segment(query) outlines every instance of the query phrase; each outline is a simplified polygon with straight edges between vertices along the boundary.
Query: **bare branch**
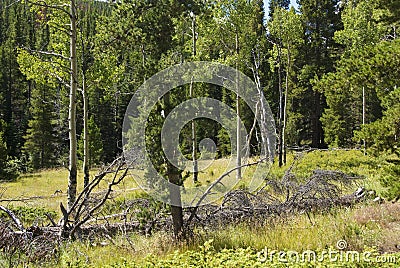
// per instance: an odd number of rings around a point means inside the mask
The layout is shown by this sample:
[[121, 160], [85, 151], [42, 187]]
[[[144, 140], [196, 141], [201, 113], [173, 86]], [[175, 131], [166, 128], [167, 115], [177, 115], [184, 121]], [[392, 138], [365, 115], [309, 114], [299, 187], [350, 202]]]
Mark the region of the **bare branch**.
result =
[[[110, 184], [109, 182], [108, 188], [106, 193], [100, 202], [95, 206], [91, 209], [89, 211], [83, 219], [76, 223], [74, 225], [70, 233], [70, 236], [73, 236], [76, 230], [80, 228], [81, 224], [82, 225], [89, 220], [92, 216], [94, 212], [104, 205], [104, 204], [108, 199], [112, 191], [112, 187], [120, 183], [125, 177], [126, 176], [129, 169], [127, 168], [126, 168], [121, 176], [120, 176], [117, 180], [115, 176], [113, 180]], [[117, 174], [117, 173], [118, 172], [114, 173]]]
[[32, 53], [37, 53], [37, 54], [53, 56], [66, 60], [70, 61], [70, 58], [63, 55], [55, 52], [49, 51], [34, 50], [23, 46], [22, 48]]
[[2, 206], [0, 206], [0, 210], [1, 210], [7, 213], [8, 215], [13, 221], [16, 225], [19, 230], [23, 232], [25, 231], [25, 229], [21, 223], [21, 222], [15, 215], [12, 211]]

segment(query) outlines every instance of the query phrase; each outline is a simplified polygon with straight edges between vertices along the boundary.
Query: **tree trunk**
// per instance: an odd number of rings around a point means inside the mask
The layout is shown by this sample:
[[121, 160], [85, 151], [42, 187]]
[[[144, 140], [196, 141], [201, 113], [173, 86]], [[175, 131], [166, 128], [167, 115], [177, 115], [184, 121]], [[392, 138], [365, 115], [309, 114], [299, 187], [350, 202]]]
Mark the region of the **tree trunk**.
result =
[[[173, 224], [174, 234], [175, 238], [180, 239], [184, 238], [183, 225], [184, 225], [183, 220], [183, 211], [181, 203], [181, 194], [179, 188], [170, 188], [170, 198], [172, 203], [177, 205], [171, 205], [171, 212]], [[181, 183], [181, 175], [179, 171], [172, 164], [168, 164], [168, 176], [169, 182], [174, 184], [176, 185], [180, 185]]]
[[83, 153], [84, 157], [83, 161], [84, 183], [84, 187], [86, 187], [89, 183], [90, 174], [89, 159], [90, 155], [89, 148], [89, 144], [88, 123], [88, 97], [85, 78], [85, 74], [83, 74], [82, 81], [83, 106], [83, 111], [84, 115], [83, 122], [84, 126], [83, 127]]
[[[173, 223], [174, 233], [175, 238], [180, 239], [184, 237], [183, 226], [184, 226], [183, 221], [183, 211], [181, 203], [181, 194], [179, 188], [175, 187], [172, 187], [169, 189], [170, 199], [173, 205], [171, 205], [171, 214]], [[167, 161], [167, 177], [169, 182], [176, 185], [182, 185], [181, 172], [174, 165]], [[170, 94], [169, 92], [164, 95], [165, 113], [165, 117], [167, 117], [171, 110], [170, 98]]]
[[281, 48], [279, 43], [278, 45], [278, 79], [279, 99], [279, 113], [278, 118], [279, 116], [278, 131], [278, 162], [279, 166], [283, 166], [283, 96], [281, 76]]
[[283, 159], [283, 163], [286, 164], [286, 135], [287, 115], [287, 103], [289, 87], [289, 76], [290, 72], [291, 64], [290, 46], [288, 45], [287, 51], [288, 50], [286, 73], [285, 82], [285, 92], [283, 110], [283, 118], [282, 137], [282, 141]]
[[312, 128], [312, 147], [315, 148], [320, 148], [322, 147], [323, 139], [323, 133], [322, 126], [320, 122], [321, 112], [321, 107], [322, 97], [321, 93], [314, 91], [314, 105], [313, 109]]
[[[194, 120], [193, 119], [191, 123], [192, 131], [192, 150], [193, 168], [193, 182], [196, 183], [198, 182], [198, 167], [197, 154], [196, 156], [197, 150], [197, 142], [196, 129], [196, 125]], [[193, 93], [193, 76], [190, 85], [190, 97], [192, 98], [194, 94]]]
[[240, 107], [239, 88], [239, 84], [238, 86], [239, 81], [238, 76], [239, 78], [238, 69], [239, 48], [239, 39], [237, 29], [236, 31], [235, 39], [236, 55], [237, 56], [236, 63], [236, 73], [237, 71], [236, 78], [236, 85], [237, 89], [236, 102], [237, 122], [237, 130], [236, 134], [237, 138], [237, 157], [236, 161], [237, 171], [237, 176], [236, 176], [238, 180], [242, 178], [241, 161], [241, 151], [240, 144], [241, 146], [240, 128], [241, 124], [240, 123]]
[[[196, 156], [197, 150], [197, 142], [196, 129], [196, 125], [194, 120], [193, 119], [191, 123], [192, 131], [192, 149], [193, 169], [193, 179], [194, 183], [198, 183], [198, 167], [197, 154]], [[195, 15], [196, 14], [192, 13], [192, 40], [193, 44], [192, 45], [193, 53], [193, 57], [197, 56], [196, 55], [196, 26]], [[190, 85], [190, 98], [193, 98], [194, 95], [193, 90], [193, 77], [192, 77]]]
[[70, 142], [69, 163], [69, 169], [68, 192], [68, 209], [71, 208], [76, 199], [77, 179], [77, 151], [76, 128], [76, 102], [77, 80], [77, 66], [76, 43], [76, 11], [75, 0], [71, 0], [70, 3], [70, 60], [71, 67], [70, 74], [70, 89], [69, 120], [69, 138]]

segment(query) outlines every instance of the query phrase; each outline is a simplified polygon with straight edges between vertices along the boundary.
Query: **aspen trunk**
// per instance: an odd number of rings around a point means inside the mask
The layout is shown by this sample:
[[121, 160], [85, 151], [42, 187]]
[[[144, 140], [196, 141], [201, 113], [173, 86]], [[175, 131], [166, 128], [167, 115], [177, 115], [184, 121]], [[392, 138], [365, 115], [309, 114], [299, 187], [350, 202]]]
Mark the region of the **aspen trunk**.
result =
[[77, 151], [76, 128], [76, 103], [77, 81], [77, 66], [76, 43], [76, 37], [77, 33], [76, 26], [76, 11], [75, 0], [71, 0], [70, 5], [70, 62], [71, 66], [70, 75], [70, 90], [69, 119], [69, 139], [70, 143], [69, 160], [69, 168], [68, 191], [68, 209], [71, 208], [76, 199], [77, 179]]

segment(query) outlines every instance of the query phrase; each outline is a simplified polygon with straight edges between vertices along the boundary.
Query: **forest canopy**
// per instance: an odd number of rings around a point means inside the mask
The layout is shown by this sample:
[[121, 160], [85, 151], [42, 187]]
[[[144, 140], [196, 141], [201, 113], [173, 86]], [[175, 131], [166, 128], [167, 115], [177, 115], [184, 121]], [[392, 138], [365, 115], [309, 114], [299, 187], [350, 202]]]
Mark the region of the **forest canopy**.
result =
[[[84, 160], [84, 149], [88, 148], [88, 164], [92, 166], [110, 162], [121, 153], [122, 124], [126, 109], [133, 94], [144, 81], [159, 71], [175, 64], [190, 61], [214, 61], [229, 65], [258, 81], [275, 117], [278, 141], [278, 156], [289, 147], [306, 145], [315, 148], [360, 148], [365, 145], [368, 153], [400, 156], [400, 43], [398, 35], [400, 20], [400, 2], [395, 0], [366, 0], [350, 1], [328, 0], [298, 0], [298, 10], [289, 7], [289, 1], [271, 0], [267, 8], [261, 0], [184, 1], [166, 0], [154, 1], [144, 0], [104, 1], [76, 0], [74, 8], [76, 15], [76, 83], [78, 91], [76, 98], [76, 131], [79, 162]], [[69, 16], [59, 8], [71, 2], [65, 0], [27, 1], [1, 0], [0, 8], [0, 179], [14, 179], [18, 172], [61, 166], [68, 162], [69, 146], [69, 118], [70, 63]], [[195, 83], [192, 92], [195, 96], [214, 98], [241, 110], [241, 118], [247, 129], [252, 127], [254, 115], [242, 100], [236, 101], [236, 96], [222, 87], [200, 83]], [[196, 130], [198, 141], [208, 137], [216, 143], [219, 158], [226, 156], [231, 150], [227, 134], [217, 122], [199, 118]], [[158, 125], [162, 120], [160, 113], [165, 104], [160, 102], [149, 120], [156, 121], [148, 131], [148, 142], [159, 144]], [[180, 144], [184, 154], [191, 155], [191, 130], [189, 126], [182, 129]], [[173, 106], [190, 98], [189, 94], [171, 93], [169, 105]], [[163, 160], [160, 147], [155, 146], [152, 155], [154, 163], [161, 165]], [[258, 154], [256, 132], [251, 140], [253, 154]]]

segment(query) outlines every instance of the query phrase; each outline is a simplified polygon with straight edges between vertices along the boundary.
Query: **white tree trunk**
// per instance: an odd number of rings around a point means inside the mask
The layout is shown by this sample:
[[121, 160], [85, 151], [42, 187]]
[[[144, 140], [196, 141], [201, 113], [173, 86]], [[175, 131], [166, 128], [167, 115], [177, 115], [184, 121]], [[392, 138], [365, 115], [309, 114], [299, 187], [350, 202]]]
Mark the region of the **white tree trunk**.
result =
[[68, 209], [71, 208], [76, 199], [77, 179], [77, 151], [76, 128], [76, 108], [77, 76], [77, 67], [76, 38], [77, 32], [76, 27], [76, 11], [75, 0], [71, 0], [70, 3], [70, 62], [70, 90], [69, 119], [69, 139], [70, 143], [69, 162], [69, 168], [68, 191]]
[[[192, 149], [193, 169], [193, 182], [196, 183], [198, 182], [198, 163], [196, 154], [197, 152], [197, 142], [196, 129], [196, 125], [194, 120], [193, 119], [191, 123], [192, 131]], [[192, 13], [192, 41], [193, 57], [197, 56], [196, 55], [196, 24], [195, 15], [196, 14]], [[193, 77], [192, 77], [190, 85], [190, 98], [193, 98], [194, 94], [193, 85]]]

